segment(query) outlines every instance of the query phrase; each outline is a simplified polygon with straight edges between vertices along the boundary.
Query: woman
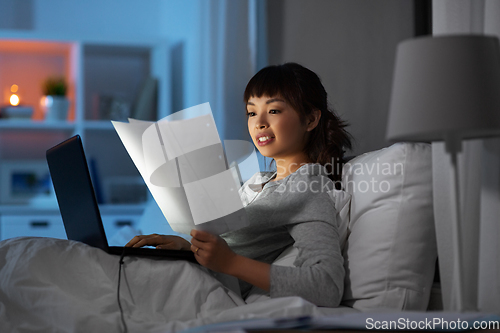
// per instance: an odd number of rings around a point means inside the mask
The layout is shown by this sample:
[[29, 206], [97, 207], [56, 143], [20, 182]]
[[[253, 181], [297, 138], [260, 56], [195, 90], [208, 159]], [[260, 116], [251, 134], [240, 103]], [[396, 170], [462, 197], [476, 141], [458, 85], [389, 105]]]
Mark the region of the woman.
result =
[[[244, 93], [249, 133], [254, 143], [262, 155], [273, 159], [276, 165], [276, 173], [257, 173], [239, 189], [251, 226], [218, 236], [198, 230], [191, 230], [191, 243], [180, 237], [154, 234], [134, 237], [126, 246], [138, 247], [152, 245], [162, 248], [191, 250], [200, 264], [212, 270], [237, 277], [240, 281], [242, 296], [246, 297], [254, 286], [268, 292], [271, 297], [290, 296], [300, 296], [319, 306], [337, 306], [342, 298], [344, 273], [334, 201], [331, 196], [346, 194], [334, 190], [341, 177], [340, 173], [344, 150], [351, 147], [350, 135], [344, 129], [345, 125], [328, 107], [327, 94], [318, 76], [313, 72], [293, 62], [278, 66], [270, 66], [259, 71], [249, 82]], [[293, 267], [270, 265], [281, 253], [291, 245], [299, 250]]]

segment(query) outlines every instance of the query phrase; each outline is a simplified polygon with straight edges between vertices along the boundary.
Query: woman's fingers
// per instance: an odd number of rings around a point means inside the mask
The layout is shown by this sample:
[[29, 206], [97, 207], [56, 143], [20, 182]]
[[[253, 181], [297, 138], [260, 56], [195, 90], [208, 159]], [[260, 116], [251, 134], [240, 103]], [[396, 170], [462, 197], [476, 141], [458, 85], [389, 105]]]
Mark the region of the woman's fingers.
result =
[[200, 248], [194, 245], [191, 245], [191, 251], [196, 255], [198, 255], [198, 250], [199, 252]]
[[222, 238], [218, 236], [204, 232], [192, 230], [191, 234], [193, 237], [191, 241], [191, 251], [195, 253], [196, 259], [200, 264], [215, 271], [224, 273], [229, 271], [235, 259], [236, 255]]
[[203, 245], [204, 244], [195, 238], [192, 238], [191, 240], [191, 244], [197, 247], [202, 247]]
[[160, 234], [142, 235], [136, 236], [125, 245], [127, 247], [132, 247], [155, 246], [160, 249], [190, 250], [197, 253], [201, 248], [210, 253], [216, 247], [219, 240], [218, 236], [202, 231], [193, 229], [191, 232], [192, 239], [191, 243], [181, 237], [170, 235], [158, 235]]
[[212, 234], [204, 231], [192, 229], [190, 235], [194, 238], [200, 241], [207, 242], [212, 241], [215, 239], [215, 235]]
[[191, 241], [191, 251], [192, 251], [196, 254], [198, 254], [199, 248], [200, 250], [211, 251], [213, 244], [206, 242], [201, 242], [198, 240], [194, 238]]
[[135, 247], [141, 247], [149, 245], [158, 245], [158, 239], [159, 235], [155, 234], [150, 234], [152, 235], [147, 235], [137, 236], [139, 237], [139, 241], [138, 241], [132, 246]]
[[158, 248], [165, 249], [180, 249], [184, 246], [183, 242], [188, 243], [188, 242], [177, 236], [165, 235], [152, 234], [150, 235], [144, 235], [136, 236], [124, 246], [128, 247], [132, 247], [155, 246]]
[[157, 247], [159, 249], [181, 250], [188, 250], [191, 245], [188, 241], [180, 237], [176, 236], [162, 236], [163, 240]]
[[124, 246], [127, 247], [131, 247], [135, 245], [136, 244], [141, 241], [141, 239], [145, 236], [139, 235], [134, 237]]
[[213, 250], [216, 246], [218, 241], [218, 237], [214, 235], [207, 232], [193, 229], [190, 234], [193, 238], [191, 240], [191, 251], [195, 252], [195, 254], [198, 254], [198, 251], [203, 250], [205, 251], [205, 254], [211, 255]]
[[191, 240], [191, 251], [196, 252], [203, 250], [205, 255], [212, 256], [218, 252], [221, 246], [225, 242], [217, 236], [210, 234], [209, 233], [210, 237], [203, 237], [204, 241], [193, 237]]
[[153, 237], [149, 237], [151, 238], [144, 238], [140, 240], [140, 241], [133, 245], [133, 247], [153, 246], [159, 245], [158, 244], [157, 239]]

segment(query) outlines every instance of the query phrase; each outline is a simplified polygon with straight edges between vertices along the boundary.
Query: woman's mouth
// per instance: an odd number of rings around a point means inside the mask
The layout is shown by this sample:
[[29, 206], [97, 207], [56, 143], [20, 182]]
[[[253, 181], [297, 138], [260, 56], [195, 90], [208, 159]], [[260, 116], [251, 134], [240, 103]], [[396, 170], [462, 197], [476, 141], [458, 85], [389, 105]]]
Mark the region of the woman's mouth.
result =
[[260, 146], [264, 146], [270, 143], [274, 140], [274, 137], [268, 136], [262, 136], [256, 139], [257, 143]]

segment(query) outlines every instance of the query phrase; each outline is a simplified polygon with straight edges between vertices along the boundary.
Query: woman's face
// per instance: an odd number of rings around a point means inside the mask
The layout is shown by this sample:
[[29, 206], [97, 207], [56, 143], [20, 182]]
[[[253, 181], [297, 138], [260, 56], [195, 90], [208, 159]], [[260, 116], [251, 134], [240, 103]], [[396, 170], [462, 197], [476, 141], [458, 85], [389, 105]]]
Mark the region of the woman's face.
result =
[[280, 97], [273, 97], [264, 96], [260, 97], [252, 97], [248, 100], [247, 105], [248, 129], [254, 143], [263, 156], [274, 158], [275, 160], [282, 159], [292, 159], [303, 154], [303, 150], [308, 137], [308, 125], [301, 122], [298, 112], [290, 106]]

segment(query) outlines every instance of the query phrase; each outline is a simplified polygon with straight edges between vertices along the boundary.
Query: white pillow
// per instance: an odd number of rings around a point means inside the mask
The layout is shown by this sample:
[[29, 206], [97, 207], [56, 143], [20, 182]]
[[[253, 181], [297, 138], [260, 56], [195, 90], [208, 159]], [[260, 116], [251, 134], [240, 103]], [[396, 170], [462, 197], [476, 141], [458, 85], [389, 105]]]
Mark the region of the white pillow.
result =
[[384, 308], [395, 310], [425, 310], [428, 304], [434, 273], [437, 250], [434, 225], [432, 194], [432, 171], [431, 148], [429, 144], [421, 143], [398, 143], [389, 147], [358, 156], [345, 165], [343, 171], [343, 183], [347, 192], [352, 195], [348, 239], [343, 251], [346, 274], [342, 304], [364, 311]]

